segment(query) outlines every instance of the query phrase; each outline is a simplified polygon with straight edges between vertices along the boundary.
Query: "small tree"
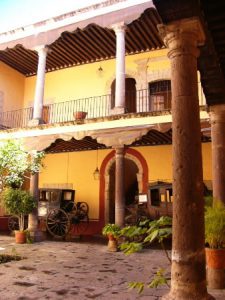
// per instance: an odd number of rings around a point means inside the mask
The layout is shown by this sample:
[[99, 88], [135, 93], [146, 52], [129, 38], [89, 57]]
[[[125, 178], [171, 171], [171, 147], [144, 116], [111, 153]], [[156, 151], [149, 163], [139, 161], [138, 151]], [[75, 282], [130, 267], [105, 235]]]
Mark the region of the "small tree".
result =
[[24, 216], [32, 212], [32, 210], [36, 207], [36, 203], [34, 198], [30, 194], [29, 192], [20, 189], [6, 188], [3, 192], [1, 196], [1, 199], [6, 210], [9, 214], [12, 214], [18, 217], [19, 223], [19, 230], [23, 232], [25, 228], [24, 223]]
[[21, 142], [12, 140], [8, 140], [0, 145], [0, 177], [2, 188], [3, 189], [6, 187], [11, 187], [16, 188], [21, 187], [25, 179], [29, 173], [33, 175], [39, 171], [42, 165], [42, 159], [44, 156], [44, 152], [31, 151], [33, 153], [29, 153], [23, 149]]
[[27, 173], [33, 175], [38, 172], [42, 166], [42, 159], [44, 156], [44, 152], [31, 151], [33, 153], [28, 153], [23, 147], [20, 141], [8, 140], [0, 145], [0, 173], [1, 189], [2, 193], [1, 198], [4, 206], [9, 214], [17, 215], [19, 221], [19, 225], [20, 231], [24, 231], [24, 216], [32, 212], [32, 211], [36, 206], [36, 201], [28, 192], [21, 190], [21, 187], [27, 177]]

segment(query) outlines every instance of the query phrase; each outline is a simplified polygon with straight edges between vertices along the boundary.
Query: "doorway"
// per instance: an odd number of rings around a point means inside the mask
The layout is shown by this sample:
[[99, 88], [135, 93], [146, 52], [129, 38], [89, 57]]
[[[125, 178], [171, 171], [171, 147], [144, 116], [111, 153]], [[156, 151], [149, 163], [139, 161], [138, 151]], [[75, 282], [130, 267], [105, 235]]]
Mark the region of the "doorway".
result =
[[[124, 182], [125, 196], [125, 206], [128, 206], [134, 204], [136, 200], [136, 197], [139, 193], [138, 182], [137, 180], [138, 168], [134, 161], [133, 161], [129, 159], [125, 158], [124, 164], [125, 174]], [[109, 212], [108, 210], [109, 216], [109, 223], [115, 223], [115, 161], [114, 161], [109, 171]]]
[[[125, 109], [126, 113], [132, 113], [136, 112], [136, 82], [134, 78], [126, 78], [125, 81]], [[114, 80], [111, 85], [111, 108], [112, 110], [115, 106], [115, 88], [116, 80]]]

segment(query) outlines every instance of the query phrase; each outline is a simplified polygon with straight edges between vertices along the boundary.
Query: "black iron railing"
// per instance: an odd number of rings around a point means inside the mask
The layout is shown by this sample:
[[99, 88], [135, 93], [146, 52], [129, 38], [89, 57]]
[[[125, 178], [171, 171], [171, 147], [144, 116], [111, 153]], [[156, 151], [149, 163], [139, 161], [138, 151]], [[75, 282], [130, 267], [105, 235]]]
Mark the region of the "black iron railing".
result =
[[[98, 96], [79, 99], [47, 105], [44, 106], [43, 111], [43, 115], [42, 117], [45, 123], [51, 124], [64, 122], [73, 121], [75, 112], [86, 112], [86, 119], [89, 119], [110, 116], [115, 100], [113, 95], [104, 95], [102, 96]], [[155, 111], [161, 111], [170, 109], [171, 101], [162, 94], [156, 95], [158, 94], [150, 95], [148, 88], [134, 92], [126, 92], [126, 106], [125, 113], [137, 113]], [[18, 110], [5, 112], [0, 113], [0, 129], [21, 128], [28, 126], [28, 122], [32, 119], [33, 113], [33, 108], [27, 108]]]

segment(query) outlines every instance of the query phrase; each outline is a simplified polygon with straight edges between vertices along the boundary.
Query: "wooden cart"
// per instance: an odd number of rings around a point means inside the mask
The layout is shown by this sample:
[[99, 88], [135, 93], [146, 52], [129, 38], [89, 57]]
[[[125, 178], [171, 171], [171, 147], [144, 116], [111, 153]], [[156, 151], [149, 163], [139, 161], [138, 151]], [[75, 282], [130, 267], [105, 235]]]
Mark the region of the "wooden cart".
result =
[[82, 235], [88, 227], [89, 223], [89, 219], [88, 215], [89, 209], [87, 202], [79, 202], [75, 203], [75, 190], [63, 189], [40, 189], [40, 197], [39, 201], [38, 210], [39, 219], [42, 224], [44, 223], [47, 230], [53, 237], [64, 237], [73, 230], [73, 235]]

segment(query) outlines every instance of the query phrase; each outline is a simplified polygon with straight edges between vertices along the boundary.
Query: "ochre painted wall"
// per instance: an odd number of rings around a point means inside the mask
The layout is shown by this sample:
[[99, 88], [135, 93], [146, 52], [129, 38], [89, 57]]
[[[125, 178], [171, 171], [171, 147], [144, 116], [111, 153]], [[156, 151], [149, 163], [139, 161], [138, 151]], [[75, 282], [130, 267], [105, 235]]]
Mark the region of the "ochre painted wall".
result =
[[[44, 98], [46, 104], [49, 104], [57, 102], [62, 102], [81, 98], [104, 95], [110, 93], [110, 87], [112, 82], [115, 78], [115, 59], [111, 59], [106, 61], [77, 66], [52, 72], [46, 73], [45, 90]], [[165, 58], [167, 53], [166, 49], [134, 55], [128, 56], [126, 58], [126, 67], [127, 75], [131, 77], [137, 70], [137, 65], [136, 61], [149, 58], [157, 58], [164, 57], [165, 59], [157, 61], [149, 61], [148, 66], [149, 64], [148, 71], [169, 68], [169, 60]], [[26, 78], [25, 89], [24, 105], [29, 107], [32, 102], [35, 90], [36, 76]], [[100, 66], [102, 67], [103, 71], [100, 77], [97, 71]]]
[[[149, 181], [165, 180], [172, 181], [172, 145], [164, 145], [166, 146], [162, 146], [140, 147], [134, 149], [138, 151], [145, 157], [149, 170]], [[202, 149], [203, 171], [203, 180], [212, 180], [211, 167], [211, 143], [202, 143]]]
[[[111, 90], [111, 84], [115, 78], [115, 59], [114, 59], [104, 61], [95, 63], [87, 64], [46, 73], [44, 100], [45, 104], [50, 104], [95, 96], [110, 94]], [[156, 80], [154, 78], [160, 79], [170, 79], [169, 71], [166, 78], [164, 76], [163, 70], [170, 70], [170, 63], [167, 57], [168, 49], [163, 49], [134, 55], [126, 56], [126, 76], [136, 78], [137, 88], [148, 88], [148, 82]], [[28, 107], [32, 105], [35, 91], [36, 76], [26, 78], [25, 83], [24, 107]], [[145, 71], [142, 70], [140, 75], [138, 72], [138, 65], [143, 61], [147, 62], [147, 67]], [[100, 77], [97, 70], [101, 65], [103, 71]], [[202, 97], [201, 85], [199, 83], [199, 95]], [[200, 99], [201, 105], [203, 100]], [[142, 79], [139, 78], [141, 75]]]
[[[98, 201], [99, 197], [99, 180], [94, 180], [93, 173], [97, 164], [97, 151], [83, 151], [81, 152], [75, 152], [55, 154], [50, 154], [46, 155], [44, 162], [45, 167], [40, 174], [39, 179], [39, 185], [41, 188], [45, 184], [61, 184], [72, 183], [73, 187], [76, 191], [75, 197], [75, 201], [84, 201], [88, 203], [90, 208], [90, 218], [94, 219], [98, 219], [99, 211], [99, 205]], [[98, 152], [98, 168], [102, 161], [107, 154], [111, 150], [102, 150]]]
[[[93, 173], [97, 164], [97, 151], [84, 151], [80, 152], [75, 152], [55, 154], [47, 154], [44, 162], [45, 166], [40, 175], [40, 180], [39, 185], [41, 188], [45, 184], [61, 184], [72, 183], [76, 192], [75, 201], [85, 201], [89, 204], [90, 210], [90, 218], [94, 219], [98, 219], [99, 215], [99, 181], [94, 180]], [[165, 146], [137, 147], [135, 150], [140, 152], [146, 160], [149, 170], [149, 182], [160, 180], [167, 180], [172, 182], [172, 148], [169, 144]], [[202, 144], [203, 162], [203, 180], [211, 180], [211, 143]], [[98, 168], [106, 156], [111, 150], [98, 150]]]
[[21, 74], [7, 65], [2, 62], [0, 62], [0, 92], [4, 93], [3, 98], [3, 111], [10, 111], [20, 109], [23, 107], [24, 94], [25, 76]]
[[[68, 68], [46, 73], [44, 100], [44, 104], [50, 104], [88, 97], [110, 94], [110, 90], [111, 84], [115, 78], [115, 59], [83, 65]], [[18, 72], [9, 67], [3, 63], [0, 63], [0, 91], [3, 91], [5, 97], [5, 101], [4, 111], [19, 109], [23, 107], [29, 107], [33, 105], [36, 81], [36, 76], [32, 76], [27, 78]], [[153, 81], [155, 77], [159, 79], [165, 79], [163, 70], [170, 70], [170, 63], [167, 57], [167, 49], [163, 49], [134, 55], [126, 56], [126, 76], [135, 78], [137, 83], [137, 88], [147, 88], [148, 82]], [[140, 75], [138, 69], [138, 65], [143, 61], [148, 65], [144, 72], [142, 68]], [[103, 71], [100, 77], [97, 71], [100, 66], [102, 67]], [[170, 77], [169, 72], [167, 72], [166, 80]], [[201, 87], [199, 84], [199, 92], [201, 96]]]

